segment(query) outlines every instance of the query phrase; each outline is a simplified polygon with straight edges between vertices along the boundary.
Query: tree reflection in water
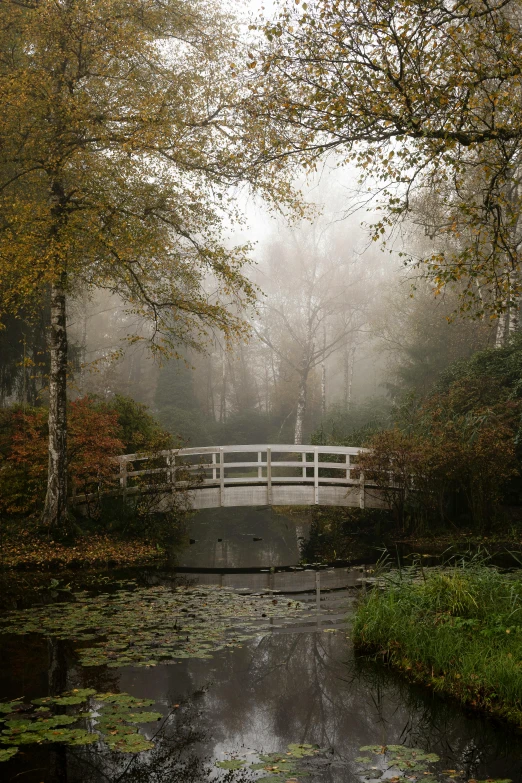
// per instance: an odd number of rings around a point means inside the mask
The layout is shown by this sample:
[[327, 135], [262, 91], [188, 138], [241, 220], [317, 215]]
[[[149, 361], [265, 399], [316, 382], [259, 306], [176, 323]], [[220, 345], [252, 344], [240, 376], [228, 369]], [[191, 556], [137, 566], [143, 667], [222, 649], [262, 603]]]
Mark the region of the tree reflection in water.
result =
[[155, 741], [155, 748], [147, 753], [129, 754], [119, 754], [93, 746], [81, 748], [66, 748], [66, 776], [55, 779], [61, 783], [128, 783], [200, 783], [208, 780], [212, 764], [201, 756], [197, 749], [198, 744], [204, 739], [204, 734], [196, 729], [199, 710], [192, 704], [188, 703], [162, 721], [160, 730], [145, 733]]
[[320, 780], [346, 783], [346, 772], [355, 774], [357, 767], [353, 761], [362, 745], [404, 743], [438, 753], [447, 767], [465, 770], [469, 777], [509, 777], [516, 781], [522, 780], [522, 750], [516, 735], [503, 727], [471, 714], [467, 715], [454, 704], [406, 683], [391, 672], [352, 655], [344, 633], [275, 633], [235, 652], [207, 695], [204, 719], [211, 730], [214, 749], [252, 747], [262, 751], [280, 750], [294, 742], [311, 742], [334, 750], [328, 771]]
[[[44, 672], [49, 694], [75, 687], [94, 687], [99, 691], [126, 692], [153, 699], [166, 714], [173, 704], [180, 704], [161, 724], [151, 724], [143, 730], [150, 739], [156, 733], [154, 750], [136, 755], [117, 754], [96, 746], [62, 748], [24, 746], [23, 753], [2, 767], [3, 780], [19, 783], [207, 783], [216, 776], [228, 783], [241, 783], [249, 778], [244, 772], [218, 772], [213, 761], [235, 751], [242, 758], [248, 749], [264, 752], [283, 751], [290, 743], [313, 743], [333, 751], [324, 758], [324, 766], [305, 779], [313, 783], [350, 783], [360, 780], [354, 761], [363, 745], [404, 743], [436, 753], [443, 758], [444, 768], [463, 769], [469, 778], [508, 777], [516, 783], [522, 783], [522, 748], [517, 736], [492, 722], [464, 712], [454, 704], [409, 684], [386, 669], [353, 655], [345, 624], [334, 633], [324, 633], [324, 626], [284, 629], [246, 642], [241, 648], [220, 652], [207, 660], [186, 659], [174, 666], [116, 669], [79, 667], [71, 643], [57, 640], [49, 643], [47, 662], [40, 643], [35, 646], [30, 689], [37, 691], [38, 672]], [[6, 643], [11, 672], [15, 670], [16, 650]]]

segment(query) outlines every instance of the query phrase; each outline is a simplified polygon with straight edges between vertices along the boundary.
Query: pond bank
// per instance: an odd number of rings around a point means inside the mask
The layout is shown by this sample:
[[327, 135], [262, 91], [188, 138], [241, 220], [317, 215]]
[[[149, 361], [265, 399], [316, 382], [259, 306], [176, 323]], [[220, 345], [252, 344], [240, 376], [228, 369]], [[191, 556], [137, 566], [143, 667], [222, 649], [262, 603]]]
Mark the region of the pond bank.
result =
[[437, 570], [410, 569], [389, 574], [359, 605], [356, 615], [353, 634], [355, 648], [398, 669], [411, 680], [458, 699], [464, 705], [507, 720], [522, 728], [522, 575], [501, 573], [494, 568], [480, 564]]
[[157, 545], [141, 540], [126, 539], [105, 535], [90, 535], [76, 539], [69, 543], [56, 542], [51, 538], [46, 538], [29, 536], [21, 538], [2, 540], [0, 548], [0, 570], [53, 570], [111, 565], [143, 565], [154, 562], [165, 561], [166, 551]]
[[[234, 594], [217, 586], [182, 586], [175, 571], [157, 566], [95, 573], [77, 572], [74, 588], [67, 595], [58, 588], [23, 604], [24, 610], [5, 616], [6, 633], [0, 634], [0, 700], [23, 715], [6, 714], [5, 746], [21, 718], [28, 723], [16, 753], [1, 765], [2, 781], [15, 783], [119, 783], [123, 772], [126, 783], [154, 780], [158, 783], [282, 783], [294, 779], [319, 783], [363, 783], [394, 779], [406, 783], [468, 783], [479, 780], [522, 782], [522, 750], [516, 732], [465, 711], [425, 690], [411, 685], [390, 670], [353, 655], [347, 618], [352, 615], [354, 592], [338, 591], [298, 596], [304, 611], [293, 608], [293, 597], [282, 594], [247, 595], [239, 584]], [[44, 700], [43, 720], [55, 723], [52, 736], [39, 743], [34, 730], [47, 729], [32, 706]], [[130, 705], [132, 714], [144, 708], [149, 716], [117, 714]], [[96, 721], [84, 729], [100, 737], [86, 736], [77, 720]], [[23, 697], [22, 706], [11, 703]]]

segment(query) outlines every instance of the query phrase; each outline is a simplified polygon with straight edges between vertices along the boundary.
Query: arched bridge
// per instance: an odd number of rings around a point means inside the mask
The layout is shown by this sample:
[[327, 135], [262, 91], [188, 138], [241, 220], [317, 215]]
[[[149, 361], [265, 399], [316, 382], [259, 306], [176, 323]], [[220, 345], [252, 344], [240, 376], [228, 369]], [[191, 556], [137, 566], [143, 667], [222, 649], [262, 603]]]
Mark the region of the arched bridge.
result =
[[[189, 448], [160, 452], [154, 455], [130, 454], [118, 457], [119, 473], [115, 476], [120, 487], [105, 494], [121, 494], [124, 498], [150, 491], [170, 492], [184, 488], [189, 494], [193, 509], [241, 506], [259, 506], [316, 505], [370, 508], [382, 508], [386, 506], [380, 489], [365, 481], [364, 475], [357, 467], [358, 455], [365, 450], [355, 447], [345, 447], [273, 444]], [[77, 495], [76, 502], [81, 504], [89, 500], [86, 495]]]

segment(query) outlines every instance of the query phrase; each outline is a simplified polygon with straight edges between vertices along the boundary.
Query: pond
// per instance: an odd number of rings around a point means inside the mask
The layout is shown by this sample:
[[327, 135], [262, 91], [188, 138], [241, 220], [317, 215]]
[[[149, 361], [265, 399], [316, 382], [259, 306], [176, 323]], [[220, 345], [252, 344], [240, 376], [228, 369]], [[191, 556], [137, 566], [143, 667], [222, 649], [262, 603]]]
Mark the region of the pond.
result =
[[[348, 619], [357, 596], [360, 571], [320, 572], [319, 585], [343, 588], [317, 592], [315, 571], [285, 570], [284, 593], [251, 581], [279, 577], [266, 571], [238, 573], [230, 569], [244, 565], [252, 569], [257, 550], [263, 555], [258, 567], [296, 564], [302, 520], [283, 519], [283, 532], [276, 527], [282, 516], [273, 514], [269, 525], [261, 525], [271, 512], [261, 510], [252, 517], [235, 514], [229, 528], [224, 524], [215, 538], [229, 538], [230, 560], [217, 564], [211, 546], [206, 561], [202, 530], [206, 523], [209, 542], [214, 535], [211, 524], [198, 519], [190, 534], [197, 542], [184, 553], [201, 573], [188, 574], [161, 567], [92, 574], [39, 591], [32, 609], [6, 616], [11, 632], [0, 635], [0, 701], [6, 704], [2, 749], [20, 749], [0, 765], [0, 780], [27, 783], [129, 781], [159, 783], [198, 783], [209, 780], [242, 783], [263, 779], [272, 783], [358, 783], [381, 780], [434, 782], [503, 779], [522, 783], [522, 736], [502, 725], [462, 710], [457, 705], [408, 684], [390, 672], [353, 655]], [[67, 735], [69, 742], [60, 742], [60, 732], [84, 732]], [[40, 736], [35, 731], [46, 720]]]

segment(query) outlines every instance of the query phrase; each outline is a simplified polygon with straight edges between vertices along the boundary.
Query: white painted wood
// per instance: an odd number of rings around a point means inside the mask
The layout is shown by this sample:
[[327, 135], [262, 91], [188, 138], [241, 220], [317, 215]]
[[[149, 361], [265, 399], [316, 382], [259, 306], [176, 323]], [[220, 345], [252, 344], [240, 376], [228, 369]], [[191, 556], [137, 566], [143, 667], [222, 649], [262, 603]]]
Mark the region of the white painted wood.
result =
[[317, 448], [318, 447], [314, 447], [314, 503], [318, 505], [319, 499], [319, 494], [318, 490], [319, 486], [319, 463], [318, 458], [319, 454]]
[[225, 478], [224, 455], [224, 450], [222, 446], [219, 450], [220, 460], [220, 506], [224, 506], [224, 494]]
[[362, 509], [366, 508], [365, 507], [365, 483], [364, 474], [361, 470], [360, 474], [359, 507]]
[[[351, 477], [352, 458], [365, 450], [361, 448], [278, 444], [246, 445], [206, 447], [163, 451], [156, 454], [135, 454], [118, 457], [119, 471], [114, 477], [120, 488], [106, 491], [107, 495], [132, 495], [149, 491], [171, 492], [174, 488], [188, 489], [194, 509], [224, 506], [249, 505], [329, 505], [357, 507], [385, 507], [383, 492], [365, 481], [363, 473], [356, 479]], [[164, 483], [128, 487], [128, 478], [162, 474], [166, 477]], [[181, 465], [195, 480], [176, 481], [176, 467]], [[74, 501], [78, 504], [85, 503], [90, 496], [77, 495]], [[225, 455], [238, 455], [233, 462], [225, 462]], [[329, 476], [320, 477], [320, 469], [328, 468]], [[342, 458], [338, 463], [328, 459], [329, 455]], [[155, 467], [147, 467], [148, 460], [154, 460]], [[156, 467], [161, 459], [165, 461], [163, 467]], [[257, 456], [257, 460], [252, 462], [252, 455]], [[313, 461], [307, 459], [312, 453]]]
[[[218, 454], [222, 448], [225, 453], [245, 453], [266, 452], [267, 444], [257, 444], [253, 445], [246, 445], [197, 447], [181, 449], [167, 450], [156, 452], [152, 455], [144, 453], [122, 455], [117, 457], [117, 461], [143, 461], [169, 455], [173, 453], [180, 456], [209, 455]], [[368, 450], [360, 447], [320, 446], [301, 445], [297, 447], [293, 444], [269, 444], [273, 453], [282, 453], [295, 454], [310, 453], [317, 449], [319, 454], [348, 454], [355, 455]]]
[[272, 470], [271, 457], [272, 451], [271, 447], [267, 447], [266, 453], [267, 455], [267, 459], [266, 463], [267, 467], [267, 505], [272, 505]]

